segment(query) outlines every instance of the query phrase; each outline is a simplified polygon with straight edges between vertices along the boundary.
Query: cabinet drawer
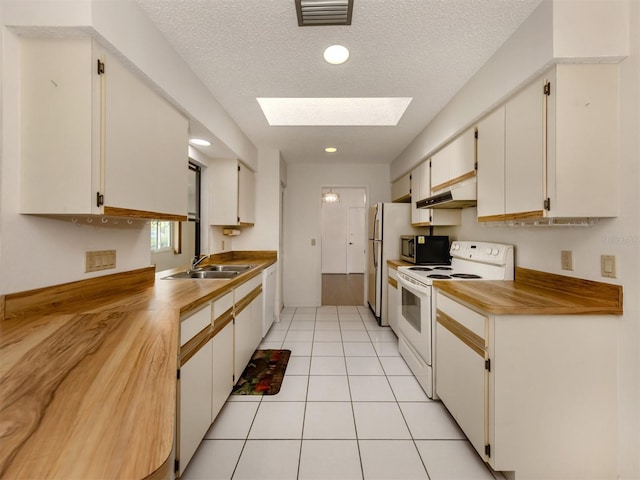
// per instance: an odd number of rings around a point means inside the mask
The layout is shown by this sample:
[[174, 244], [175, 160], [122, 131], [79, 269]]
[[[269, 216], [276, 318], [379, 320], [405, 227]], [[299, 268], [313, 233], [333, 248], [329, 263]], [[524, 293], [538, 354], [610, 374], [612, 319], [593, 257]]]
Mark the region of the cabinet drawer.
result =
[[180, 346], [182, 346], [211, 323], [211, 304], [207, 302], [206, 306], [196, 312], [189, 315], [188, 317], [181, 319], [180, 332]]
[[261, 286], [262, 282], [261, 276], [257, 275], [243, 284], [239, 286], [235, 289], [235, 302], [237, 303], [245, 297], [252, 291], [256, 288]]
[[212, 305], [212, 310], [211, 315], [214, 322], [226, 312], [233, 307], [234, 299], [232, 290], [222, 297], [214, 301]]
[[484, 316], [465, 306], [460, 304], [439, 292], [436, 295], [436, 308], [480, 337], [485, 340], [485, 344], [486, 346], [487, 335], [485, 330], [487, 318]]

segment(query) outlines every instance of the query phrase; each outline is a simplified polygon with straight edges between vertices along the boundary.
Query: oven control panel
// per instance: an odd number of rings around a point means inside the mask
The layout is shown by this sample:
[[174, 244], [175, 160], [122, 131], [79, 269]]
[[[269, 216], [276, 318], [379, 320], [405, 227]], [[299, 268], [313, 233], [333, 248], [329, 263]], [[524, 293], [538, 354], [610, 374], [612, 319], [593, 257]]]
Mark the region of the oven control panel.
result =
[[504, 265], [510, 263], [509, 258], [513, 259], [513, 246], [509, 245], [485, 242], [455, 241], [451, 244], [450, 253], [452, 257], [457, 258], [472, 260], [480, 262], [498, 265]]

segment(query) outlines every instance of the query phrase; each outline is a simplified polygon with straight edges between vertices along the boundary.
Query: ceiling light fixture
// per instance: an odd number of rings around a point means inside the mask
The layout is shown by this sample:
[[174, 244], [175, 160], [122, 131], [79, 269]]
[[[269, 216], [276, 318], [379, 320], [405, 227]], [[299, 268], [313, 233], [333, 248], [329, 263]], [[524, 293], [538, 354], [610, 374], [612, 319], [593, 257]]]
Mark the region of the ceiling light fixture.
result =
[[337, 152], [337, 148], [335, 147], [327, 147], [323, 150], [328, 153], [333, 153]]
[[211, 142], [207, 140], [196, 138], [192, 139], [190, 139], [189, 143], [196, 146], [211, 146]]
[[326, 48], [324, 52], [323, 56], [326, 62], [336, 65], [341, 64], [347, 61], [349, 57], [349, 50], [345, 47], [341, 45], [333, 45]]
[[336, 203], [340, 201], [340, 199], [339, 194], [334, 192], [330, 189], [329, 192], [323, 192], [322, 197], [322, 201], [325, 203]]

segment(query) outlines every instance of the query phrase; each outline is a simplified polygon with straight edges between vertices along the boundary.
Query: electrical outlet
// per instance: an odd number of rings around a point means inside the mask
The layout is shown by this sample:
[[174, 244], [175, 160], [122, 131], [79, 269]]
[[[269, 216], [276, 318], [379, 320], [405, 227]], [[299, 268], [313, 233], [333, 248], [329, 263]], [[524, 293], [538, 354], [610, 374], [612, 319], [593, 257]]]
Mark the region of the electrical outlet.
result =
[[562, 251], [561, 252], [561, 266], [562, 270], [566, 270], [573, 271], [573, 258], [572, 251], [564, 250]]
[[616, 265], [615, 256], [611, 255], [601, 255], [601, 276], [611, 278], [616, 278]]
[[85, 272], [92, 272], [115, 268], [116, 262], [116, 250], [105, 250], [101, 251], [89, 251], [85, 252]]

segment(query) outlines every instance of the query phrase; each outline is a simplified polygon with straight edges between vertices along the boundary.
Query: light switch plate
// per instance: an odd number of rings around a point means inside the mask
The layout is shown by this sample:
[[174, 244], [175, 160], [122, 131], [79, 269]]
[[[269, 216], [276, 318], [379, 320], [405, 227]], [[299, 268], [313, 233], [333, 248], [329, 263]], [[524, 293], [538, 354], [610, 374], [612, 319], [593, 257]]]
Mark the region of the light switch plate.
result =
[[615, 256], [611, 255], [601, 255], [601, 276], [611, 278], [616, 278], [616, 265]]
[[104, 250], [100, 251], [89, 251], [85, 252], [85, 272], [92, 272], [115, 268], [116, 262], [116, 250]]
[[573, 269], [573, 258], [572, 251], [563, 250], [562, 252], [561, 250], [561, 266], [562, 270], [567, 270], [572, 271]]

